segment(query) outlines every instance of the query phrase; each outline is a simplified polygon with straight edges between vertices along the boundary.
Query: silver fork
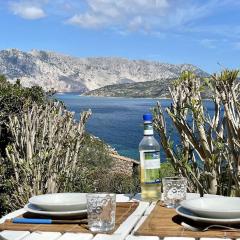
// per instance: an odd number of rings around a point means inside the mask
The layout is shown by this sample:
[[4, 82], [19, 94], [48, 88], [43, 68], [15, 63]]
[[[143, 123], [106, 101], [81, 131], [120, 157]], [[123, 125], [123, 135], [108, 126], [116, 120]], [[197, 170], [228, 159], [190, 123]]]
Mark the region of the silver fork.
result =
[[194, 227], [184, 222], [182, 222], [181, 225], [186, 229], [193, 231], [207, 231], [212, 228], [220, 228], [228, 230], [236, 231], [240, 231], [240, 228], [236, 228], [223, 225], [213, 224], [215, 225], [210, 225], [204, 228], [200, 228]]

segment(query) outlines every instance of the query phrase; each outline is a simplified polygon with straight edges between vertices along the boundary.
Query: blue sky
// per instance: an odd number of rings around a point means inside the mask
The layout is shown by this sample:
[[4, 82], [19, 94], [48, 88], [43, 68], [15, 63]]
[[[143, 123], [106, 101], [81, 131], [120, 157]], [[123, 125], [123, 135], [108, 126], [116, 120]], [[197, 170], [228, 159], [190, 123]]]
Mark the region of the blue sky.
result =
[[176, 63], [192, 63], [211, 73], [226, 68], [239, 68], [240, 40], [240, 1], [236, 0], [120, 0], [10, 0], [0, 0], [0, 28], [1, 32], [0, 49], [17, 48], [24, 51], [36, 49], [55, 51], [69, 55], [81, 57], [92, 56], [117, 56], [135, 59], [156, 60], [161, 62]]

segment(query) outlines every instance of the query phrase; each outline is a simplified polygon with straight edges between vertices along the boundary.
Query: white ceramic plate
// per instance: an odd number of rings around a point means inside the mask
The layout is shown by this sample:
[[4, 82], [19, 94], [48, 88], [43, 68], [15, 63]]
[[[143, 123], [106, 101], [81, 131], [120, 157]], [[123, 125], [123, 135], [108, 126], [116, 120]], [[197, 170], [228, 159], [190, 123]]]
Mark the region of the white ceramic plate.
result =
[[39, 208], [29, 203], [30, 204], [25, 205], [24, 208], [26, 211], [31, 213], [43, 215], [52, 216], [66, 216], [64, 217], [71, 216], [78, 216], [85, 215], [87, 212], [86, 208], [85, 210], [68, 211], [61, 211], [63, 212], [57, 211], [56, 212], [50, 211], [46, 211], [42, 210]]
[[181, 201], [180, 205], [186, 209], [190, 210], [192, 212], [196, 215], [201, 217], [212, 218], [231, 219], [236, 218], [240, 218], [240, 198], [234, 197], [221, 197], [217, 198], [202, 198], [187, 200]]
[[215, 224], [229, 224], [240, 223], [240, 218], [231, 218], [233, 219], [227, 218], [229, 219], [223, 218], [224, 219], [218, 218], [210, 218], [200, 217], [196, 215], [192, 212], [191, 211], [180, 206], [178, 208], [177, 206], [176, 212], [180, 215], [184, 217], [188, 218], [195, 221], [202, 222], [210, 223]]
[[69, 211], [82, 210], [86, 209], [87, 200], [86, 199], [86, 193], [53, 193], [55, 194], [50, 194], [38, 195], [33, 197], [29, 199], [29, 203], [36, 206], [41, 209], [47, 211]]

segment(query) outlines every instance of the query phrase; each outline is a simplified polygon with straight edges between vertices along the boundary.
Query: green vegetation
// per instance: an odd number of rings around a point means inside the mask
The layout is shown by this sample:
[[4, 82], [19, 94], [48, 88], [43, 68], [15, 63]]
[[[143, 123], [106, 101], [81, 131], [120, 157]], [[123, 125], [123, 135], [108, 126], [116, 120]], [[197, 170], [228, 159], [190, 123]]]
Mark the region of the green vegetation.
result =
[[131, 83], [127, 83], [119, 84], [109, 85], [84, 93], [84, 95], [97, 96], [119, 97], [123, 97], [144, 98], [154, 98], [169, 97], [169, 93], [168, 89], [171, 84], [174, 80], [175, 79], [158, 79], [158, 80], [142, 82]]
[[23, 88], [18, 79], [15, 84], [10, 84], [4, 75], [0, 75], [0, 130], [1, 128], [0, 135], [0, 154], [5, 156], [5, 149], [8, 144], [11, 140], [11, 135], [9, 134], [7, 125], [9, 120], [9, 116], [13, 114], [20, 115], [29, 107], [35, 102], [40, 105], [45, 104], [48, 100], [48, 96], [52, 93], [45, 93], [42, 88], [36, 86], [29, 88]]
[[15, 84], [10, 84], [4, 76], [0, 74], [0, 156], [1, 160], [0, 173], [0, 213], [3, 213], [9, 210], [8, 204], [9, 199], [5, 196], [10, 196], [12, 191], [11, 187], [11, 181], [10, 179], [13, 173], [13, 169], [9, 165], [7, 161], [6, 150], [7, 146], [8, 146], [14, 142], [13, 136], [9, 128], [9, 122], [10, 116], [14, 116], [19, 117], [31, 107], [33, 103], [40, 105], [46, 104], [48, 100], [48, 93], [46, 93], [39, 87], [35, 86], [31, 88], [23, 88], [18, 79]]
[[[176, 79], [177, 78], [171, 79], [159, 79], [152, 81], [129, 83], [119, 84], [109, 85], [84, 93], [83, 95], [95, 96], [116, 97], [123, 97], [144, 98], [170, 98], [169, 88], [171, 87]], [[201, 93], [202, 97], [205, 98], [210, 98], [212, 93], [208, 90], [210, 89], [205, 89], [205, 91]]]
[[132, 192], [136, 191], [136, 182], [135, 178], [127, 177], [122, 174], [111, 174], [112, 159], [109, 148], [106, 144], [85, 132], [85, 124], [92, 113], [89, 111], [82, 113], [78, 122], [74, 118], [74, 114], [66, 110], [63, 104], [55, 101], [49, 97], [53, 93], [46, 93], [39, 87], [34, 87], [28, 88], [22, 87], [19, 81], [14, 84], [10, 84], [3, 75], [0, 78], [0, 121], [1, 127], [0, 138], [1, 142], [0, 161], [0, 215], [23, 206], [32, 195], [56, 192], [92, 192], [97, 191], [128, 192]]
[[160, 173], [160, 177], [162, 178], [166, 177], [170, 177], [175, 176], [177, 172], [176, 171], [173, 167], [169, 161], [168, 161], [166, 162], [165, 162], [161, 164]]
[[[160, 102], [154, 109], [155, 118], [154, 123], [155, 128], [160, 136], [162, 146], [175, 171], [188, 179], [189, 186], [189, 190], [193, 192], [198, 192], [202, 195], [205, 193], [240, 196], [240, 170], [239, 166], [240, 146], [240, 83], [237, 78], [239, 72], [235, 70], [224, 70], [219, 74], [215, 74], [207, 79], [197, 77], [194, 73], [186, 71], [182, 73], [181, 77], [175, 82], [170, 91], [172, 99], [172, 105], [165, 110], [171, 119], [179, 135], [181, 142], [178, 148], [173, 148], [171, 139], [168, 135], [166, 126], [170, 121], [166, 122]], [[212, 105], [215, 111], [210, 115], [205, 108], [201, 93], [205, 91], [206, 87], [211, 90]]]

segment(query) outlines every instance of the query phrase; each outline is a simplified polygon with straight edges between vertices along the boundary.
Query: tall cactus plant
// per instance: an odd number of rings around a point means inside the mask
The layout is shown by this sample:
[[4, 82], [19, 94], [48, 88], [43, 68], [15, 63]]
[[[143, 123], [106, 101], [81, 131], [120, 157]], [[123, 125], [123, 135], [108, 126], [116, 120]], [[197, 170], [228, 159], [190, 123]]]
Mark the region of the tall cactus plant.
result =
[[[202, 79], [190, 72], [184, 72], [179, 79], [170, 90], [172, 101], [171, 107], [166, 108], [167, 113], [171, 119], [180, 137], [181, 147], [177, 149], [172, 147], [171, 141], [166, 130], [166, 122], [160, 102], [154, 109], [155, 117], [154, 125], [160, 135], [161, 143], [166, 154], [176, 171], [188, 178], [190, 191], [199, 191], [201, 194], [208, 193], [227, 195], [239, 195], [240, 191], [240, 99], [240, 84], [237, 79], [238, 71], [232, 70], [225, 70], [218, 75], [214, 74], [208, 79]], [[212, 98], [211, 100], [214, 107], [214, 115], [209, 115], [205, 108], [201, 93], [206, 90], [206, 85], [211, 90]], [[203, 87], [204, 82], [205, 88]]]
[[41, 106], [34, 104], [27, 112], [20, 116], [9, 116], [9, 128], [13, 138], [13, 143], [6, 148], [7, 158], [1, 160], [3, 165], [7, 163], [12, 170], [11, 181], [13, 192], [11, 199], [12, 208], [22, 206], [27, 202], [29, 197], [33, 195], [63, 191], [65, 192], [70, 182], [74, 181], [77, 172], [81, 173], [84, 169], [79, 161], [79, 156], [82, 146], [82, 142], [84, 138], [84, 126], [91, 113], [91, 111], [82, 112], [79, 123], [74, 120], [74, 114], [64, 109], [60, 103], [51, 103]]

